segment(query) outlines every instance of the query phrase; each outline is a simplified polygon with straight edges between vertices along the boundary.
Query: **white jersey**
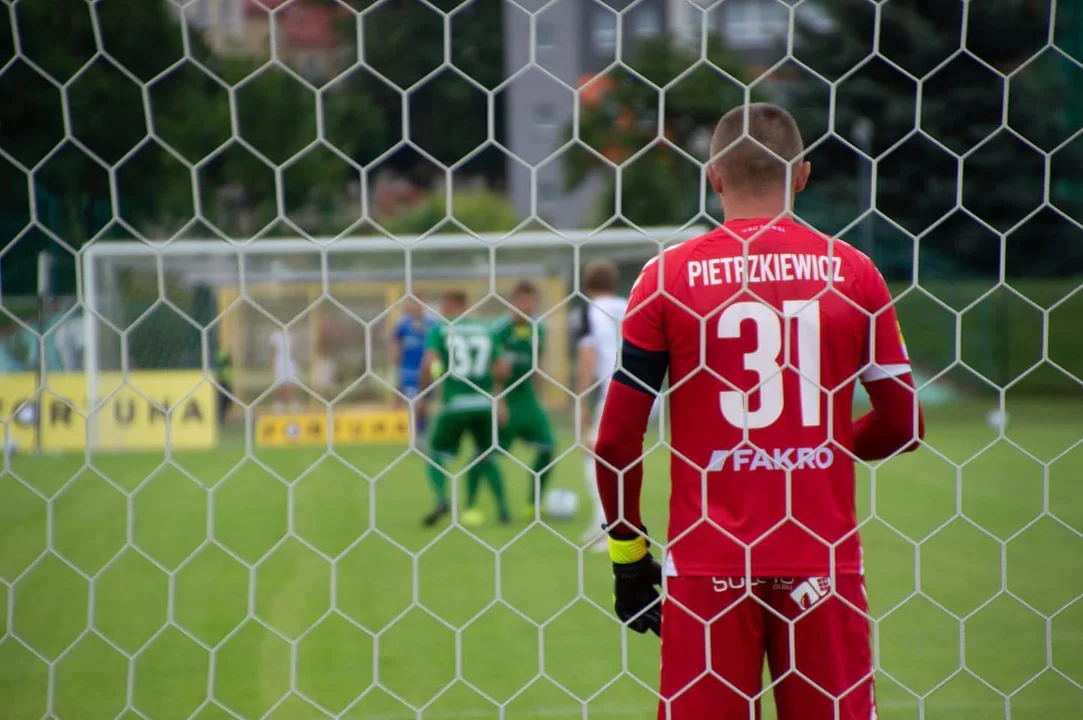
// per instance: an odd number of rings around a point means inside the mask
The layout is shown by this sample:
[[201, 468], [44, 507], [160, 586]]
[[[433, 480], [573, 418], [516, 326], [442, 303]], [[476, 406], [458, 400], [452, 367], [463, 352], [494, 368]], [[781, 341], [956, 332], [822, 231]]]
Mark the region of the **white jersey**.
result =
[[274, 371], [277, 380], [290, 379], [296, 375], [296, 366], [293, 360], [290, 345], [290, 339], [287, 331], [279, 329], [272, 332], [270, 338], [270, 343], [272, 348], [274, 360]]
[[[592, 347], [595, 353], [595, 364], [592, 381], [608, 380], [617, 369], [621, 342], [621, 322], [626, 312], [628, 303], [627, 298], [610, 295], [595, 298], [588, 304], [581, 307], [577, 317], [573, 318], [577, 349]], [[604, 395], [607, 384], [601, 388]]]

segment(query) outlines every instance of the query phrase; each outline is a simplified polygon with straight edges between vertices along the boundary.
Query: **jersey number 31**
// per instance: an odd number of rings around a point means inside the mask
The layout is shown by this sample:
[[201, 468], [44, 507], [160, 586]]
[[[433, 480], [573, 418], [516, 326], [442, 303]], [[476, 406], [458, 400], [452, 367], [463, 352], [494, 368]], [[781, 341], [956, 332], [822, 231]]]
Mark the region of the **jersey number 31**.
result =
[[760, 405], [754, 412], [747, 409], [747, 400], [751, 393], [729, 390], [720, 392], [721, 415], [731, 424], [741, 428], [758, 429], [770, 426], [782, 415], [785, 403], [783, 377], [779, 362], [783, 347], [784, 320], [797, 319], [796, 345], [796, 364], [801, 376], [799, 400], [802, 424], [807, 427], [817, 426], [821, 423], [820, 386], [820, 314], [818, 301], [789, 300], [784, 302], [782, 317], [772, 307], [758, 302], [740, 302], [730, 306], [719, 316], [716, 335], [720, 339], [740, 338], [743, 321], [755, 323], [756, 348], [744, 355], [744, 369], [756, 374]]

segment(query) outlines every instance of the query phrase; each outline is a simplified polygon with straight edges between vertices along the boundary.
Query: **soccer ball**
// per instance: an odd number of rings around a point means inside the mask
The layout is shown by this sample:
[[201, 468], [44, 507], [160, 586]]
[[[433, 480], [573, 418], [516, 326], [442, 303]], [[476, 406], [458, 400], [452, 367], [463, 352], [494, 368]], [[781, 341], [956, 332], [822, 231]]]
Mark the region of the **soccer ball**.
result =
[[986, 416], [986, 422], [989, 427], [999, 430], [1004, 428], [1008, 425], [1009, 417], [1007, 412], [999, 409], [991, 409]]
[[579, 499], [575, 493], [569, 490], [563, 489], [553, 489], [547, 493], [544, 502], [544, 510], [547, 516], [557, 519], [569, 519], [574, 517], [578, 509]]
[[31, 427], [35, 424], [37, 415], [36, 406], [33, 402], [27, 402], [18, 409], [15, 415], [15, 422], [25, 427]]

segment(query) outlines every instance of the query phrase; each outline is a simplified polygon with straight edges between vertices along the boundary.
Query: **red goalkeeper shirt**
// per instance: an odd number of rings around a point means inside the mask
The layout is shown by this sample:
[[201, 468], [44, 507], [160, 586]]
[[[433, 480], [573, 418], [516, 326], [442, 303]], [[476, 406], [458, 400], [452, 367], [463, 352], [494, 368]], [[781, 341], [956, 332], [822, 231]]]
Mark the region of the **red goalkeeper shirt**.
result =
[[670, 249], [648, 263], [635, 283], [623, 323], [623, 341], [645, 351], [669, 353], [672, 490], [666, 572], [671, 575], [809, 576], [860, 573], [862, 568], [855, 504], [855, 471], [851, 452], [854, 383], [909, 375], [910, 365], [886, 283], [870, 259], [852, 247], [787, 219], [738, 221]]

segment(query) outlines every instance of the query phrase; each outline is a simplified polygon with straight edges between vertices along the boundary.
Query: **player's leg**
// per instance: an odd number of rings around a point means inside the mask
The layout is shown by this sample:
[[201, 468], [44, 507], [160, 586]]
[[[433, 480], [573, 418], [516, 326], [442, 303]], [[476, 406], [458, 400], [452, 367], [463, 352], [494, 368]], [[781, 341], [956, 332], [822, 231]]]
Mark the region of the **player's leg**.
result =
[[[414, 420], [417, 434], [422, 434], [427, 430], [427, 418], [428, 408], [426, 403], [421, 403], [419, 404], [414, 404]], [[418, 391], [415, 387], [414, 391], [415, 397]]]
[[279, 413], [285, 412], [292, 407], [292, 395], [293, 391], [292, 380], [288, 366], [283, 363], [279, 362], [275, 364], [275, 378], [276, 386], [273, 393], [274, 401], [274, 412]]
[[488, 470], [486, 463], [486, 457], [482, 455], [479, 437], [479, 430], [483, 422], [491, 422], [489, 413], [472, 413], [468, 416], [464, 416], [464, 429], [473, 438], [475, 445], [475, 456], [471, 461], [465, 477], [465, 504], [460, 516], [461, 523], [467, 527], [475, 527], [484, 523], [484, 515], [477, 505], [478, 495], [482, 481], [485, 477]]
[[537, 452], [531, 468], [528, 501], [531, 507], [531, 516], [533, 516], [533, 509], [543, 498], [551, 473], [555, 443], [550, 420], [538, 401], [532, 401], [522, 412], [524, 423], [519, 436]]
[[297, 365], [291, 360], [284, 360], [278, 359], [275, 366], [275, 377], [277, 384], [275, 392], [275, 408], [276, 412], [288, 411], [293, 412], [297, 410], [297, 389], [296, 385], [298, 378]]
[[[792, 656], [791, 651], [791, 623], [772, 615], [768, 625], [769, 662], [772, 676], [777, 678], [792, 670], [800, 672], [787, 675], [774, 689], [779, 720], [869, 720], [876, 717], [867, 601], [863, 577], [854, 575], [837, 577], [834, 594], [828, 578], [796, 579], [788, 582], [772, 581], [771, 606], [792, 622]], [[839, 699], [837, 716], [833, 698]]]
[[[516, 399], [508, 400], [508, 416], [506, 422], [498, 427], [497, 436], [497, 446], [505, 452], [510, 453], [516, 441], [524, 438], [527, 420], [524, 415], [524, 407], [522, 402]], [[524, 508], [522, 515], [524, 520], [531, 521], [534, 517], [534, 509], [532, 504]]]
[[[460, 515], [460, 520], [465, 527], [477, 527], [484, 523], [484, 514], [477, 506], [478, 495], [482, 481], [487, 472], [486, 457], [482, 455], [478, 431], [481, 422], [480, 418], [471, 417], [470, 421], [465, 424], [466, 432], [473, 438], [475, 445], [475, 457], [471, 459], [465, 478], [465, 503]], [[487, 421], [490, 416], [486, 413], [482, 413]]]
[[[477, 478], [486, 480], [496, 503], [500, 522], [509, 522], [510, 518], [502, 474], [496, 461], [497, 455], [495, 444], [497, 437], [493, 431], [493, 415], [489, 411], [481, 413], [472, 413], [468, 431], [473, 437], [479, 458], [474, 468], [478, 474]], [[481, 519], [480, 514], [477, 519]]]
[[424, 434], [426, 427], [426, 403], [415, 401], [420, 391], [420, 372], [399, 369], [399, 394], [393, 394], [393, 408], [398, 409], [410, 408], [413, 412], [415, 432], [419, 435]]
[[219, 381], [219, 386], [217, 394], [218, 404], [217, 408], [219, 425], [223, 427], [228, 417], [231, 401], [230, 396], [233, 391], [232, 385], [230, 383]]
[[428, 476], [434, 495], [435, 504], [432, 511], [425, 515], [422, 522], [425, 527], [432, 526], [448, 513], [450, 509], [447, 491], [448, 476], [446, 467], [448, 462], [457, 455], [464, 428], [461, 418], [455, 413], [441, 412], [436, 419], [429, 441], [429, 455], [431, 462], [427, 464]]
[[658, 720], [760, 720], [759, 702], [752, 700], [761, 690], [764, 649], [764, 609], [744, 591], [744, 579], [739, 579], [741, 588], [733, 588], [728, 579], [703, 577], [668, 578], [662, 616], [660, 701], [658, 712]]
[[477, 501], [481, 483], [486, 472], [485, 458], [478, 458], [477, 452], [467, 471], [465, 479], [465, 504], [461, 516], [462, 523], [468, 527], [475, 527], [481, 525], [484, 521], [484, 515], [477, 507]]
[[336, 364], [334, 358], [330, 356], [322, 355], [316, 357], [313, 364], [313, 378], [314, 389], [317, 395], [324, 400], [329, 401], [333, 400], [335, 396]]
[[[605, 534], [601, 529], [606, 522], [605, 514], [598, 491], [594, 456], [592, 452], [585, 454], [584, 474], [587, 496], [591, 501], [592, 513], [590, 524], [585, 531], [581, 541], [588, 549], [597, 552], [606, 551], [608, 547]], [[592, 444], [596, 438], [605, 398], [604, 394], [596, 406], [594, 416], [594, 426], [591, 431], [590, 439]]]
[[295, 388], [292, 381], [286, 381], [279, 385], [275, 393], [276, 401], [276, 411], [282, 412], [285, 411], [292, 411], [296, 409], [295, 396]]

